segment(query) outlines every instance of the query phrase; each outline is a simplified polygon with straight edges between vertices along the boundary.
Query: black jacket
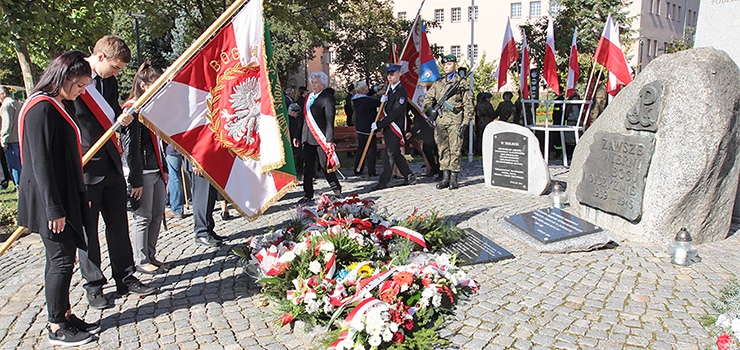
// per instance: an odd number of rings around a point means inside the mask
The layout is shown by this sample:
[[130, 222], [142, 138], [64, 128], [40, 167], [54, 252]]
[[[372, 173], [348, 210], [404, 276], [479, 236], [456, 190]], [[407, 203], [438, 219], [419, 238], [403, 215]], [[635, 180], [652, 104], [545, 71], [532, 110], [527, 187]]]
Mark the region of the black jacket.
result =
[[365, 95], [357, 95], [352, 99], [354, 110], [356, 132], [369, 136], [370, 133], [371, 125], [374, 121], [377, 115], [377, 110], [381, 103], [378, 98], [372, 98]]
[[388, 98], [384, 106], [384, 109], [386, 116], [380, 120], [377, 124], [378, 129], [383, 129], [383, 134], [385, 138], [390, 137], [394, 139], [398, 139], [389, 126], [392, 122], [396, 122], [399, 128], [401, 128], [402, 136], [406, 132], [405, 127], [407, 119], [407, 113], [408, 95], [405, 89], [401, 83], [398, 83], [396, 87], [388, 92]]
[[[109, 170], [113, 169], [123, 175], [121, 157], [111, 138], [105, 144], [91, 159], [84, 168], [84, 180], [86, 185], [93, 185], [102, 181]], [[106, 131], [87, 106], [80, 96], [74, 101], [75, 117], [81, 132], [82, 153], [85, 154], [91, 147]], [[119, 100], [118, 85], [115, 77], [113, 76], [102, 80], [103, 90], [103, 96], [108, 103], [112, 108], [117, 118], [121, 113], [121, 108], [119, 104]]]
[[[328, 142], [333, 143], [334, 139], [335, 100], [334, 94], [336, 92], [330, 88], [325, 88], [318, 96], [311, 106], [311, 112], [317, 124]], [[314, 137], [309, 128], [307, 122], [304, 122], [302, 136], [302, 142], [311, 145], [320, 145]]]
[[154, 146], [155, 139], [153, 140], [150, 130], [138, 120], [138, 115], [135, 115], [134, 121], [127, 126], [121, 128], [120, 139], [123, 152], [122, 156], [124, 163], [128, 166], [129, 170], [128, 182], [134, 189], [143, 186], [143, 170], [159, 170], [166, 173], [166, 169], [160, 168], [159, 160], [157, 156], [157, 152]]
[[[81, 248], [85, 248], [84, 223], [88, 221], [89, 209], [82, 172], [80, 156], [75, 128], [64, 119], [51, 102], [41, 101], [27, 111], [24, 121], [23, 140], [23, 170], [20, 178], [17, 225], [26, 227], [32, 232], [37, 232], [48, 239], [72, 243]], [[48, 221], [61, 218], [66, 217], [66, 226], [63, 232], [54, 235], [48, 228]]]

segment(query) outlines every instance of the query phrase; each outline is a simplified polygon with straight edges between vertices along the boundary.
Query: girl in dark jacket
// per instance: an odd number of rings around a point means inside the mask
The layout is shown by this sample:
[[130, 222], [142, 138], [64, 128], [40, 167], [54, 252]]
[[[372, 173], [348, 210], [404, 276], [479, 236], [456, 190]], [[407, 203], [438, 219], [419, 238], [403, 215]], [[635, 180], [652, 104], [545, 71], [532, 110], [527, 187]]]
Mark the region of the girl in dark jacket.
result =
[[71, 101], [83, 94], [91, 76], [91, 68], [80, 51], [71, 51], [63, 54], [51, 62], [21, 110], [19, 118], [19, 132], [22, 163], [25, 165], [20, 177], [18, 212], [18, 224], [40, 234], [46, 253], [45, 288], [49, 323], [48, 328], [50, 344], [70, 346], [84, 344], [92, 340], [91, 334], [100, 331], [99, 324], [86, 323], [72, 314], [69, 299], [69, 292], [77, 248], [86, 249], [85, 232], [89, 214], [82, 173], [80, 138], [80, 131], [74, 120]]

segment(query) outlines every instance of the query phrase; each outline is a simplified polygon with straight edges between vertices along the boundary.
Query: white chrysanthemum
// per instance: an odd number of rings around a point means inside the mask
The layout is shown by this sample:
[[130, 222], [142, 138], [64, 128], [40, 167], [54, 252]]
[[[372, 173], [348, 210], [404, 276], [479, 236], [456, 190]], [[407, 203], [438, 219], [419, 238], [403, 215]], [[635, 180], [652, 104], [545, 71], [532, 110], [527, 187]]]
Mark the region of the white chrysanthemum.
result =
[[449, 265], [451, 264], [450, 260], [451, 256], [449, 254], [443, 253], [445, 254], [441, 254], [435, 258], [436, 262], [440, 265]]
[[369, 340], [369, 344], [374, 347], [375, 347], [379, 346], [382, 342], [380, 335], [374, 335], [376, 336], [371, 336]]
[[334, 312], [333, 311], [335, 307], [331, 304], [330, 299], [328, 296], [324, 296], [322, 299], [323, 307], [323, 311], [328, 314], [332, 312]]
[[315, 261], [311, 261], [309, 265], [309, 271], [310, 271], [315, 274], [319, 274], [320, 273], [322, 268], [321, 264], [317, 261], [313, 260]]
[[393, 337], [393, 333], [390, 331], [391, 330], [386, 328], [382, 333], [382, 335], [383, 341], [388, 342], [390, 342], [391, 341]]
[[365, 345], [359, 342], [357, 342], [354, 347], [353, 350], [366, 350], [365, 346], [363, 346]]
[[441, 304], [442, 298], [440, 293], [435, 293], [435, 294], [432, 298], [432, 305], [436, 307], [439, 307]]
[[287, 251], [278, 258], [278, 262], [285, 263], [293, 261], [295, 258], [295, 253], [294, 253], [291, 251]]
[[391, 332], [396, 333], [394, 332], [398, 332], [398, 328], [399, 328], [398, 324], [394, 322], [389, 322], [389, 324], [388, 326]]

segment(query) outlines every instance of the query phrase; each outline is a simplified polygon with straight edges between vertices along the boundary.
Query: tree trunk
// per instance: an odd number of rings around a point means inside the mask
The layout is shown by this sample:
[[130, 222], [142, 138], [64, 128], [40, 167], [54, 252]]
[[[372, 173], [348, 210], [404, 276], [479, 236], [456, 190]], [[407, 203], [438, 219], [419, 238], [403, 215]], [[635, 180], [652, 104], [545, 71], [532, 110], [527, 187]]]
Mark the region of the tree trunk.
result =
[[33, 76], [28, 49], [24, 40], [19, 39], [15, 41], [15, 46], [18, 59], [22, 73], [24, 84], [26, 91], [26, 96], [30, 95], [30, 93], [34, 86]]

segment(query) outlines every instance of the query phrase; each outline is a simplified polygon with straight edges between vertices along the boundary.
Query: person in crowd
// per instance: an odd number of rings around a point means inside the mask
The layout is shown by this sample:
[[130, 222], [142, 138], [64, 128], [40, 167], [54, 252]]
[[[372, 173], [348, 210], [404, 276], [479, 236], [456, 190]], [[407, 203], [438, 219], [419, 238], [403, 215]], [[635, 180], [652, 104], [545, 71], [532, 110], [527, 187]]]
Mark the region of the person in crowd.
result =
[[590, 113], [588, 117], [587, 123], [587, 127], [591, 125], [601, 114], [606, 108], [608, 104], [608, 96], [606, 86], [602, 81], [597, 86], [595, 91], [593, 95], [592, 105]]
[[494, 118], [505, 122], [515, 124], [524, 125], [522, 121], [517, 118], [516, 109], [515, 105], [512, 103], [513, 93], [509, 91], [505, 91], [502, 96], [504, 100], [500, 102], [495, 111]]
[[344, 108], [346, 116], [346, 122], [347, 126], [355, 126], [354, 113], [352, 99], [355, 94], [355, 85], [350, 83], [347, 87], [346, 96], [344, 100]]
[[301, 110], [303, 110], [305, 106], [306, 99], [307, 93], [308, 95], [308, 90], [306, 86], [300, 86], [297, 91], [295, 100], [293, 101], [296, 103], [301, 107]]
[[192, 196], [194, 225], [195, 241], [196, 245], [208, 247], [218, 247], [222, 245], [224, 237], [216, 234], [214, 230], [215, 224], [213, 217], [213, 213], [216, 201], [218, 197], [218, 192], [203, 175], [201, 169], [194, 164], [192, 168], [193, 173], [192, 180]]
[[183, 176], [182, 168], [183, 164], [183, 156], [174, 148], [171, 145], [164, 143], [165, 157], [167, 165], [167, 171], [169, 179], [167, 186], [170, 208], [165, 211], [165, 217], [180, 219], [184, 217], [184, 207], [185, 201], [184, 184], [185, 180]]
[[359, 175], [363, 174], [363, 170], [367, 166], [369, 176], [376, 176], [377, 144], [377, 139], [373, 137], [368, 148], [365, 160], [363, 162], [363, 169], [359, 168], [359, 162], [365, 147], [371, 134], [370, 128], [376, 117], [378, 108], [382, 104], [379, 100], [368, 96], [369, 88], [365, 81], [358, 81], [355, 86], [356, 93], [352, 98], [352, 102], [355, 119], [355, 126], [358, 139], [358, 150], [355, 154], [354, 165], [354, 175]]
[[304, 178], [303, 182], [304, 196], [299, 200], [299, 204], [304, 204], [311, 200], [314, 195], [313, 181], [315, 175], [317, 158], [325, 177], [336, 197], [341, 197], [341, 186], [334, 171], [340, 166], [338, 157], [335, 150], [334, 135], [335, 103], [334, 90], [328, 86], [328, 76], [322, 72], [312, 72], [309, 79], [312, 92], [307, 96], [304, 111], [305, 122], [303, 127], [301, 140], [303, 145], [304, 167]]
[[90, 213], [83, 180], [79, 129], [68, 105], [63, 101], [72, 101], [85, 92], [85, 87], [90, 80], [91, 68], [81, 51], [71, 51], [62, 54], [51, 62], [40, 78], [20, 113], [19, 123], [22, 158], [26, 166], [20, 178], [17, 224], [39, 234], [45, 249], [46, 263], [44, 275], [44, 292], [46, 297], [48, 320], [48, 336], [50, 345], [77, 346], [93, 341], [92, 333], [97, 333], [100, 329], [99, 323], [87, 323], [71, 313], [70, 288], [75, 262], [75, 250], [86, 249], [86, 229], [97, 232], [95, 227], [87, 226]]
[[477, 155], [482, 155], [482, 139], [485, 128], [488, 124], [496, 119], [495, 111], [490, 102], [493, 94], [486, 92], [482, 92], [478, 94], [478, 100], [475, 109], [475, 135], [474, 150]]
[[[133, 212], [133, 229], [131, 233], [131, 239], [135, 263], [137, 271], [147, 274], [158, 274], [166, 271], [166, 265], [156, 257], [156, 247], [165, 210], [166, 194], [165, 188], [168, 176], [162, 163], [162, 156], [156, 135], [144, 126], [136, 117], [133, 122], [121, 130], [121, 140], [124, 164], [128, 166], [128, 183], [133, 188], [141, 188], [141, 193], [138, 200], [138, 207]], [[151, 85], [161, 75], [161, 71], [153, 67], [149, 61], [145, 61], [139, 68], [133, 80], [133, 87], [125, 107], [133, 104]]]
[[425, 112], [430, 111], [450, 89], [452, 93], [440, 109], [439, 115], [436, 119], [435, 139], [440, 155], [440, 168], [443, 172], [442, 180], [435, 186], [439, 189], [449, 188], [458, 189], [458, 175], [461, 169], [460, 156], [463, 138], [466, 133], [470, 121], [474, 118], [472, 94], [467, 84], [460, 82], [456, 89], [451, 90], [457, 82], [463, 78], [457, 71], [457, 57], [451, 53], [442, 59], [445, 75], [433, 83], [426, 95], [423, 106]]
[[[87, 250], [79, 250], [80, 269], [86, 281], [84, 286], [90, 306], [97, 309], [103, 309], [111, 306], [101, 290], [107, 281], [102, 271], [100, 245], [97, 231], [99, 213], [105, 222], [105, 235], [108, 245], [112, 274], [119, 294], [149, 295], [155, 292], [156, 288], [141, 283], [134, 275], [135, 269], [132, 247], [129, 235], [126, 207], [127, 194], [126, 181], [123, 174], [120, 145], [116, 137], [111, 137], [84, 167], [84, 178], [91, 210], [90, 223], [91, 230], [87, 232]], [[83, 155], [91, 148], [110, 126], [111, 120], [119, 116], [128, 125], [133, 119], [131, 115], [121, 113], [116, 75], [131, 59], [131, 52], [121, 37], [109, 35], [97, 40], [92, 54], [86, 58], [92, 70], [90, 83], [86, 88], [86, 93], [74, 100], [75, 117], [80, 129]], [[131, 190], [131, 197], [140, 199], [143, 188], [139, 187]]]
[[383, 155], [383, 170], [378, 183], [372, 190], [379, 190], [387, 187], [392, 177], [394, 165], [397, 167], [404, 179], [403, 185], [415, 184], [416, 179], [415, 174], [411, 171], [405, 158], [402, 152], [402, 148], [405, 144], [405, 139], [407, 120], [407, 103], [408, 95], [404, 87], [400, 82], [401, 70], [401, 64], [387, 63], [385, 65], [389, 84], [387, 90], [387, 94], [381, 98], [381, 103], [384, 102], [382, 119], [376, 123], [371, 123], [371, 131], [382, 129], [386, 146]]
[[18, 187], [21, 171], [21, 167], [19, 145], [19, 139], [17, 127], [18, 117], [21, 108], [21, 104], [13, 98], [8, 88], [4, 86], [0, 86], [0, 101], [3, 103], [0, 107], [0, 118], [2, 124], [0, 128], [0, 145], [2, 146], [6, 160], [14, 182]]
[[420, 175], [424, 177], [434, 177], [437, 182], [441, 179], [442, 173], [439, 169], [439, 157], [436, 144], [434, 141], [434, 130], [427, 120], [421, 114], [417, 109], [409, 104], [409, 110], [414, 116], [410, 130], [406, 136], [410, 144], [422, 153], [425, 161], [425, 172]]
[[292, 142], [292, 146], [296, 175], [300, 178], [303, 174], [303, 162], [302, 150], [300, 141], [302, 134], [304, 119], [301, 108], [297, 103], [293, 103], [288, 107], [289, 123], [289, 129]]
[[228, 203], [221, 193], [219, 192], [217, 196], [217, 199], [219, 203], [221, 211], [220, 215], [222, 220], [229, 220], [231, 217], [230, 212], [228, 207]]
[[284, 93], [285, 101], [285, 105], [288, 106], [293, 103], [294, 103], [294, 94], [295, 90], [292, 88], [287, 88]]

